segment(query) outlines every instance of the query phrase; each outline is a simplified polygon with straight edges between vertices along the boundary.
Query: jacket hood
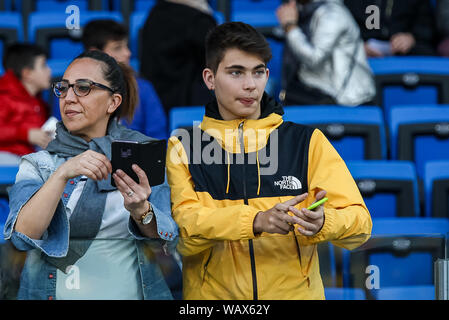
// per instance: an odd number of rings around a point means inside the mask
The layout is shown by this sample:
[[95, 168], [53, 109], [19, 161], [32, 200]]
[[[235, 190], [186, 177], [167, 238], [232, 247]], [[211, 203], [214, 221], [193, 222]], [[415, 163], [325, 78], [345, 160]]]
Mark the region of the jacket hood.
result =
[[206, 105], [206, 110], [205, 115], [201, 123], [200, 128], [218, 141], [223, 149], [230, 153], [241, 153], [241, 139], [243, 134], [244, 148], [246, 153], [251, 152], [255, 152], [265, 147], [270, 134], [283, 123], [282, 115], [284, 114], [282, 106], [268, 95], [264, 93], [261, 103], [261, 114], [260, 118], [255, 120], [251, 119], [247, 119], [223, 120], [218, 110], [218, 105], [216, 101], [211, 102]]
[[282, 116], [284, 113], [282, 106], [264, 92], [261, 102], [261, 115], [259, 119], [247, 119], [223, 120], [219, 112], [216, 100], [206, 105], [206, 113], [200, 125], [200, 129], [210, 136], [216, 139], [226, 154], [227, 162], [227, 178], [226, 193], [228, 193], [230, 186], [231, 154], [238, 154], [243, 153], [255, 153], [258, 171], [258, 189], [257, 193], [259, 194], [261, 186], [259, 155], [259, 151], [267, 146], [268, 140], [270, 136], [283, 122]]

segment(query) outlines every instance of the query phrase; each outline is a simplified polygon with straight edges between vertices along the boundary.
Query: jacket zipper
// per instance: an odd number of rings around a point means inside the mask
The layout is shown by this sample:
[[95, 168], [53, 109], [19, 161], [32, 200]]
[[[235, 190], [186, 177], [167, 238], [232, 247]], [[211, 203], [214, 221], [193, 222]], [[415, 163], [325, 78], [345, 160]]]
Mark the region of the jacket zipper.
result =
[[[252, 278], [253, 286], [253, 300], [258, 300], [256, 270], [255, 259], [253, 241], [252, 239], [249, 240], [249, 250], [251, 265]], [[248, 202], [246, 186], [246, 166], [245, 161], [243, 161], [243, 187], [244, 201], [245, 205], [248, 205]], [[244, 160], [245, 152], [244, 148], [243, 129], [244, 122], [239, 123], [239, 130], [240, 144], [241, 154]]]

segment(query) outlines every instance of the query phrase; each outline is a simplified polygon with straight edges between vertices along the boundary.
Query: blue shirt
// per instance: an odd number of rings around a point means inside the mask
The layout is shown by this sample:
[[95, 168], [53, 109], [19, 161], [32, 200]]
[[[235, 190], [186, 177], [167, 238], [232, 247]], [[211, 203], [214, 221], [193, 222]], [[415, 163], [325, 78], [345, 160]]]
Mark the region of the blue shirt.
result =
[[137, 78], [139, 100], [132, 123], [128, 123], [125, 119], [121, 122], [127, 127], [140, 132], [150, 137], [158, 139], [167, 139], [168, 133], [167, 118], [164, 109], [154, 88], [150, 82], [142, 78]]

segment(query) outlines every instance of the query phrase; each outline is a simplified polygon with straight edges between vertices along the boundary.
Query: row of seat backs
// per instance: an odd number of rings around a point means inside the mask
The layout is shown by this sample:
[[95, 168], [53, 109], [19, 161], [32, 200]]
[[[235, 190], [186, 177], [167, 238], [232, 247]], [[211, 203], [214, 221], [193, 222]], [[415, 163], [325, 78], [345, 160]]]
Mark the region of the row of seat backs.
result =
[[[371, 238], [359, 248], [351, 251], [338, 247], [330, 243], [322, 243], [318, 245], [321, 272], [325, 288], [330, 288], [331, 299], [409, 299], [413, 300], [426, 299], [435, 299], [434, 278], [434, 262], [447, 256], [447, 248], [449, 229], [449, 218], [373, 218], [373, 228]], [[409, 288], [410, 292], [404, 292], [404, 288]], [[343, 292], [347, 296], [342, 296]]]
[[[418, 217], [422, 216], [429, 217], [449, 217], [449, 161], [437, 161], [428, 163], [426, 167], [424, 197], [425, 212], [421, 215], [420, 199], [418, 187], [418, 181], [413, 163], [405, 161], [348, 161], [346, 165], [354, 178], [368, 208], [372, 216], [377, 218], [390, 217]], [[18, 167], [0, 167], [0, 197], [7, 198], [7, 190], [14, 182]]]

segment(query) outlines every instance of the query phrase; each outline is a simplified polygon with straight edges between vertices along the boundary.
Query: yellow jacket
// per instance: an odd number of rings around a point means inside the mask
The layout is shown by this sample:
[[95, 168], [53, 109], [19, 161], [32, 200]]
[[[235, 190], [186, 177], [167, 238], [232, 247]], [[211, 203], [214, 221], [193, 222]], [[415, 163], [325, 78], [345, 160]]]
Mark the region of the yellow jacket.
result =
[[[319, 269], [317, 243], [327, 241], [350, 250], [362, 245], [370, 237], [372, 226], [371, 218], [357, 187], [344, 162], [322, 133], [317, 129], [283, 121], [280, 114], [268, 111], [268, 115], [258, 120], [244, 120], [224, 121], [205, 116], [200, 126], [181, 132], [182, 142], [179, 137], [171, 137], [168, 144], [167, 161], [168, 181], [170, 185], [173, 216], [179, 227], [180, 233], [178, 249], [183, 258], [183, 299], [324, 299], [324, 291]], [[262, 233], [256, 237], [253, 232], [253, 221], [258, 212], [266, 210], [297, 195], [309, 192], [308, 198], [296, 208], [301, 209], [315, 202], [315, 195], [321, 190], [326, 190], [329, 201], [324, 204], [325, 221], [321, 231], [312, 237], [303, 236], [296, 230], [286, 235]], [[262, 171], [269, 167], [266, 155], [261, 155], [268, 150], [273, 154], [269, 164], [277, 169], [275, 173], [262, 175]], [[238, 160], [244, 145], [244, 164]]]

